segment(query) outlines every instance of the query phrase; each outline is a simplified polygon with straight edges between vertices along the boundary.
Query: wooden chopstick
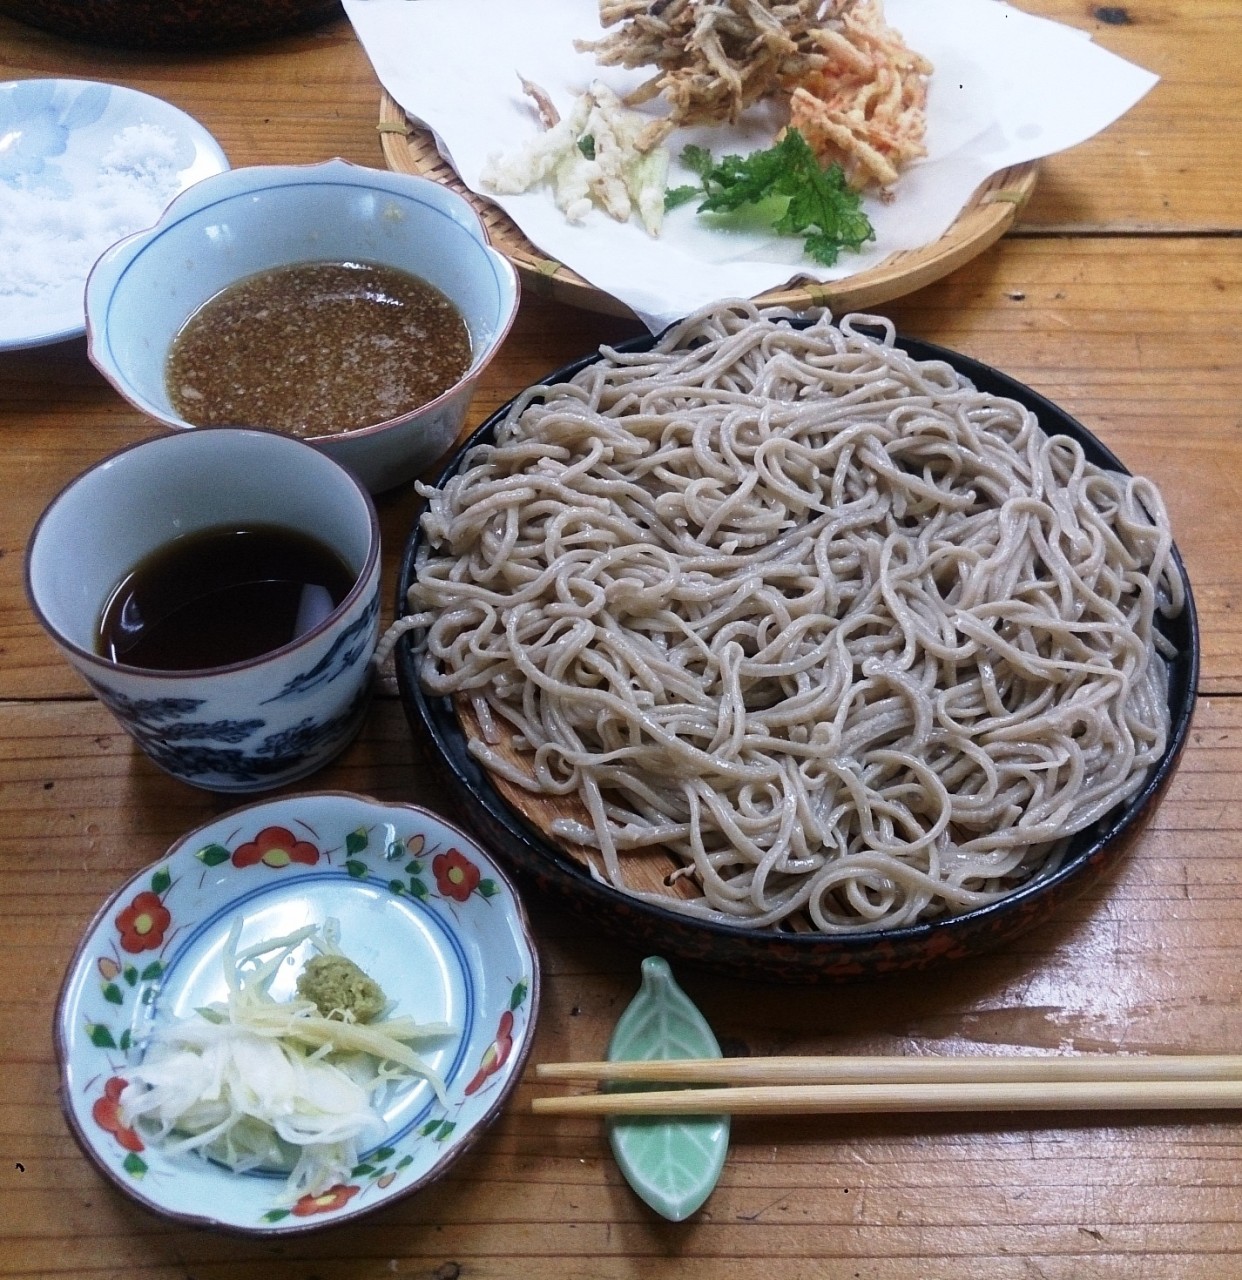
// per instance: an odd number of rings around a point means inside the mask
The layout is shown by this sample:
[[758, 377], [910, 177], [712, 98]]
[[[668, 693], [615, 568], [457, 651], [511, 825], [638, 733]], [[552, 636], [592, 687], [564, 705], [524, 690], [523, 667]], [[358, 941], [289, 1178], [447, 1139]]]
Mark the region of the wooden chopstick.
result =
[[542, 1080], [652, 1083], [792, 1085], [833, 1084], [1101, 1081], [1201, 1080], [1242, 1079], [1242, 1055], [1167, 1055], [1151, 1056], [1094, 1054], [1086, 1055], [924, 1057], [820, 1056], [561, 1062], [536, 1064], [535, 1075]]
[[893, 1112], [981, 1111], [1227, 1109], [1242, 1107], [1242, 1080], [1195, 1080], [1011, 1082], [992, 1083], [785, 1085], [684, 1089], [644, 1092], [611, 1092], [535, 1098], [531, 1110], [543, 1114], [582, 1115], [669, 1115], [729, 1114], [738, 1115]]
[[1077, 1055], [1028, 1057], [796, 1057], [558, 1063], [538, 1064], [535, 1073], [542, 1080], [711, 1085], [658, 1091], [615, 1091], [534, 1099], [531, 1110], [542, 1114], [619, 1115], [767, 1114], [990, 1110], [1225, 1109], [1242, 1107], [1242, 1055]]

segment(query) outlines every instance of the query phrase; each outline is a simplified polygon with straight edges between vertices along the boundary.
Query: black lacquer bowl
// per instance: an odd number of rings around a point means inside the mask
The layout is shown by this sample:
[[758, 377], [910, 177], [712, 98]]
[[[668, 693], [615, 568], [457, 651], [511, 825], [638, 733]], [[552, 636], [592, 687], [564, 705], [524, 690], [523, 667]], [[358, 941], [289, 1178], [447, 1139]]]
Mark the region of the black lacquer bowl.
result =
[[[418, 683], [412, 633], [402, 637], [395, 654], [398, 683], [406, 714], [415, 734], [425, 738], [441, 782], [474, 832], [532, 884], [592, 927], [598, 925], [644, 953], [656, 953], [743, 979], [789, 983], [821, 983], [874, 978], [984, 953], [1051, 919], [1066, 901], [1084, 891], [1142, 830], [1145, 820], [1171, 776], [1189, 730], [1199, 667], [1199, 640], [1195, 609], [1184, 565], [1175, 550], [1176, 565], [1186, 589], [1186, 607], [1176, 619], [1158, 621], [1177, 653], [1169, 663], [1170, 736], [1164, 755], [1138, 794], [1094, 825], [1075, 836], [1057, 871], [1026, 883], [993, 904], [958, 915], [903, 928], [845, 936], [744, 928], [703, 922], [633, 898], [595, 880], [569, 853], [559, 849], [505, 801], [469, 750], [451, 699], [426, 695]], [[926, 342], [900, 338], [897, 344], [918, 360], [945, 360], [983, 392], [1011, 398], [1035, 413], [1045, 431], [1077, 439], [1089, 461], [1105, 469], [1126, 472], [1119, 460], [1077, 421], [1035, 391], [980, 362]], [[492, 440], [510, 405], [504, 405], [478, 428], [449, 462], [438, 483], [457, 472], [468, 449]], [[417, 527], [405, 550], [398, 581], [397, 614], [401, 616], [423, 536]], [[563, 382], [600, 356], [592, 354], [548, 375], [545, 384]], [[657, 339], [645, 335], [618, 347], [625, 352], [649, 349]]]
[[304, 31], [343, 16], [340, 0], [0, 0], [0, 13], [57, 35], [97, 44], [134, 48], [192, 51], [251, 42]]

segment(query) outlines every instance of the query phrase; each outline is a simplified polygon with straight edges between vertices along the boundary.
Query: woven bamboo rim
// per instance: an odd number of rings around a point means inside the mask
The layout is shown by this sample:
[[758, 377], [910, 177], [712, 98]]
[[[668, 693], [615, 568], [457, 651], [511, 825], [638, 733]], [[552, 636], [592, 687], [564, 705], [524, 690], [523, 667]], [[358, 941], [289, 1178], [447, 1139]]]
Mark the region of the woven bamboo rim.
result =
[[[877, 266], [844, 279], [825, 282], [808, 281], [762, 294], [755, 301], [797, 310], [825, 306], [837, 313], [868, 308], [914, 291], [937, 280], [986, 250], [1009, 229], [1035, 188], [1037, 172], [1036, 161], [1000, 170], [981, 185], [954, 223], [937, 241], [916, 250], [895, 252]], [[632, 317], [630, 309], [530, 243], [503, 210], [468, 189], [438, 152], [431, 132], [412, 123], [397, 102], [384, 92], [381, 99], [379, 125], [383, 154], [390, 170], [432, 178], [462, 195], [478, 213], [493, 244], [515, 267], [526, 290], [565, 303], [604, 314]]]

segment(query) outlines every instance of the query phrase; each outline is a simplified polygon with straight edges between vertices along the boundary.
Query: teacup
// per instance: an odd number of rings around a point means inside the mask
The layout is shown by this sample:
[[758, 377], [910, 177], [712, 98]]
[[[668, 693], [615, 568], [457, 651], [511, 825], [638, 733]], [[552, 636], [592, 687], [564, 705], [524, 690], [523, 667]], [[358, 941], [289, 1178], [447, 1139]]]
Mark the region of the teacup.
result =
[[[366, 489], [350, 471], [307, 444], [288, 436], [256, 429], [216, 428], [149, 439], [108, 457], [72, 481], [49, 505], [31, 533], [26, 556], [26, 589], [33, 610], [61, 651], [156, 765], [183, 781], [212, 791], [260, 792], [300, 779], [322, 766], [348, 744], [362, 724], [371, 687], [370, 666], [379, 626], [380, 535], [375, 508]], [[101, 652], [100, 622], [116, 589], [137, 567], [180, 538], [230, 526], [275, 526], [310, 536], [337, 556], [354, 583], [334, 607], [326, 600], [303, 632], [271, 651], [225, 665], [171, 671], [116, 661]]]

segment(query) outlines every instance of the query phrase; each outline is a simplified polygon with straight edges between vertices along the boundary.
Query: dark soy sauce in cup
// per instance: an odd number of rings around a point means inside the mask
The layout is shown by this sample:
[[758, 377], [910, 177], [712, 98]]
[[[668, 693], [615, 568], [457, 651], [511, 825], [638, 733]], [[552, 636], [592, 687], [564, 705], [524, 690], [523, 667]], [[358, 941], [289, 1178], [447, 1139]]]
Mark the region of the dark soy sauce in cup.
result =
[[323, 620], [349, 593], [357, 577], [334, 550], [309, 535], [276, 525], [214, 527], [179, 538], [148, 555], [117, 584], [100, 618], [95, 646], [101, 655], [119, 663], [156, 670], [185, 670], [218, 667], [252, 659], [288, 644]]

